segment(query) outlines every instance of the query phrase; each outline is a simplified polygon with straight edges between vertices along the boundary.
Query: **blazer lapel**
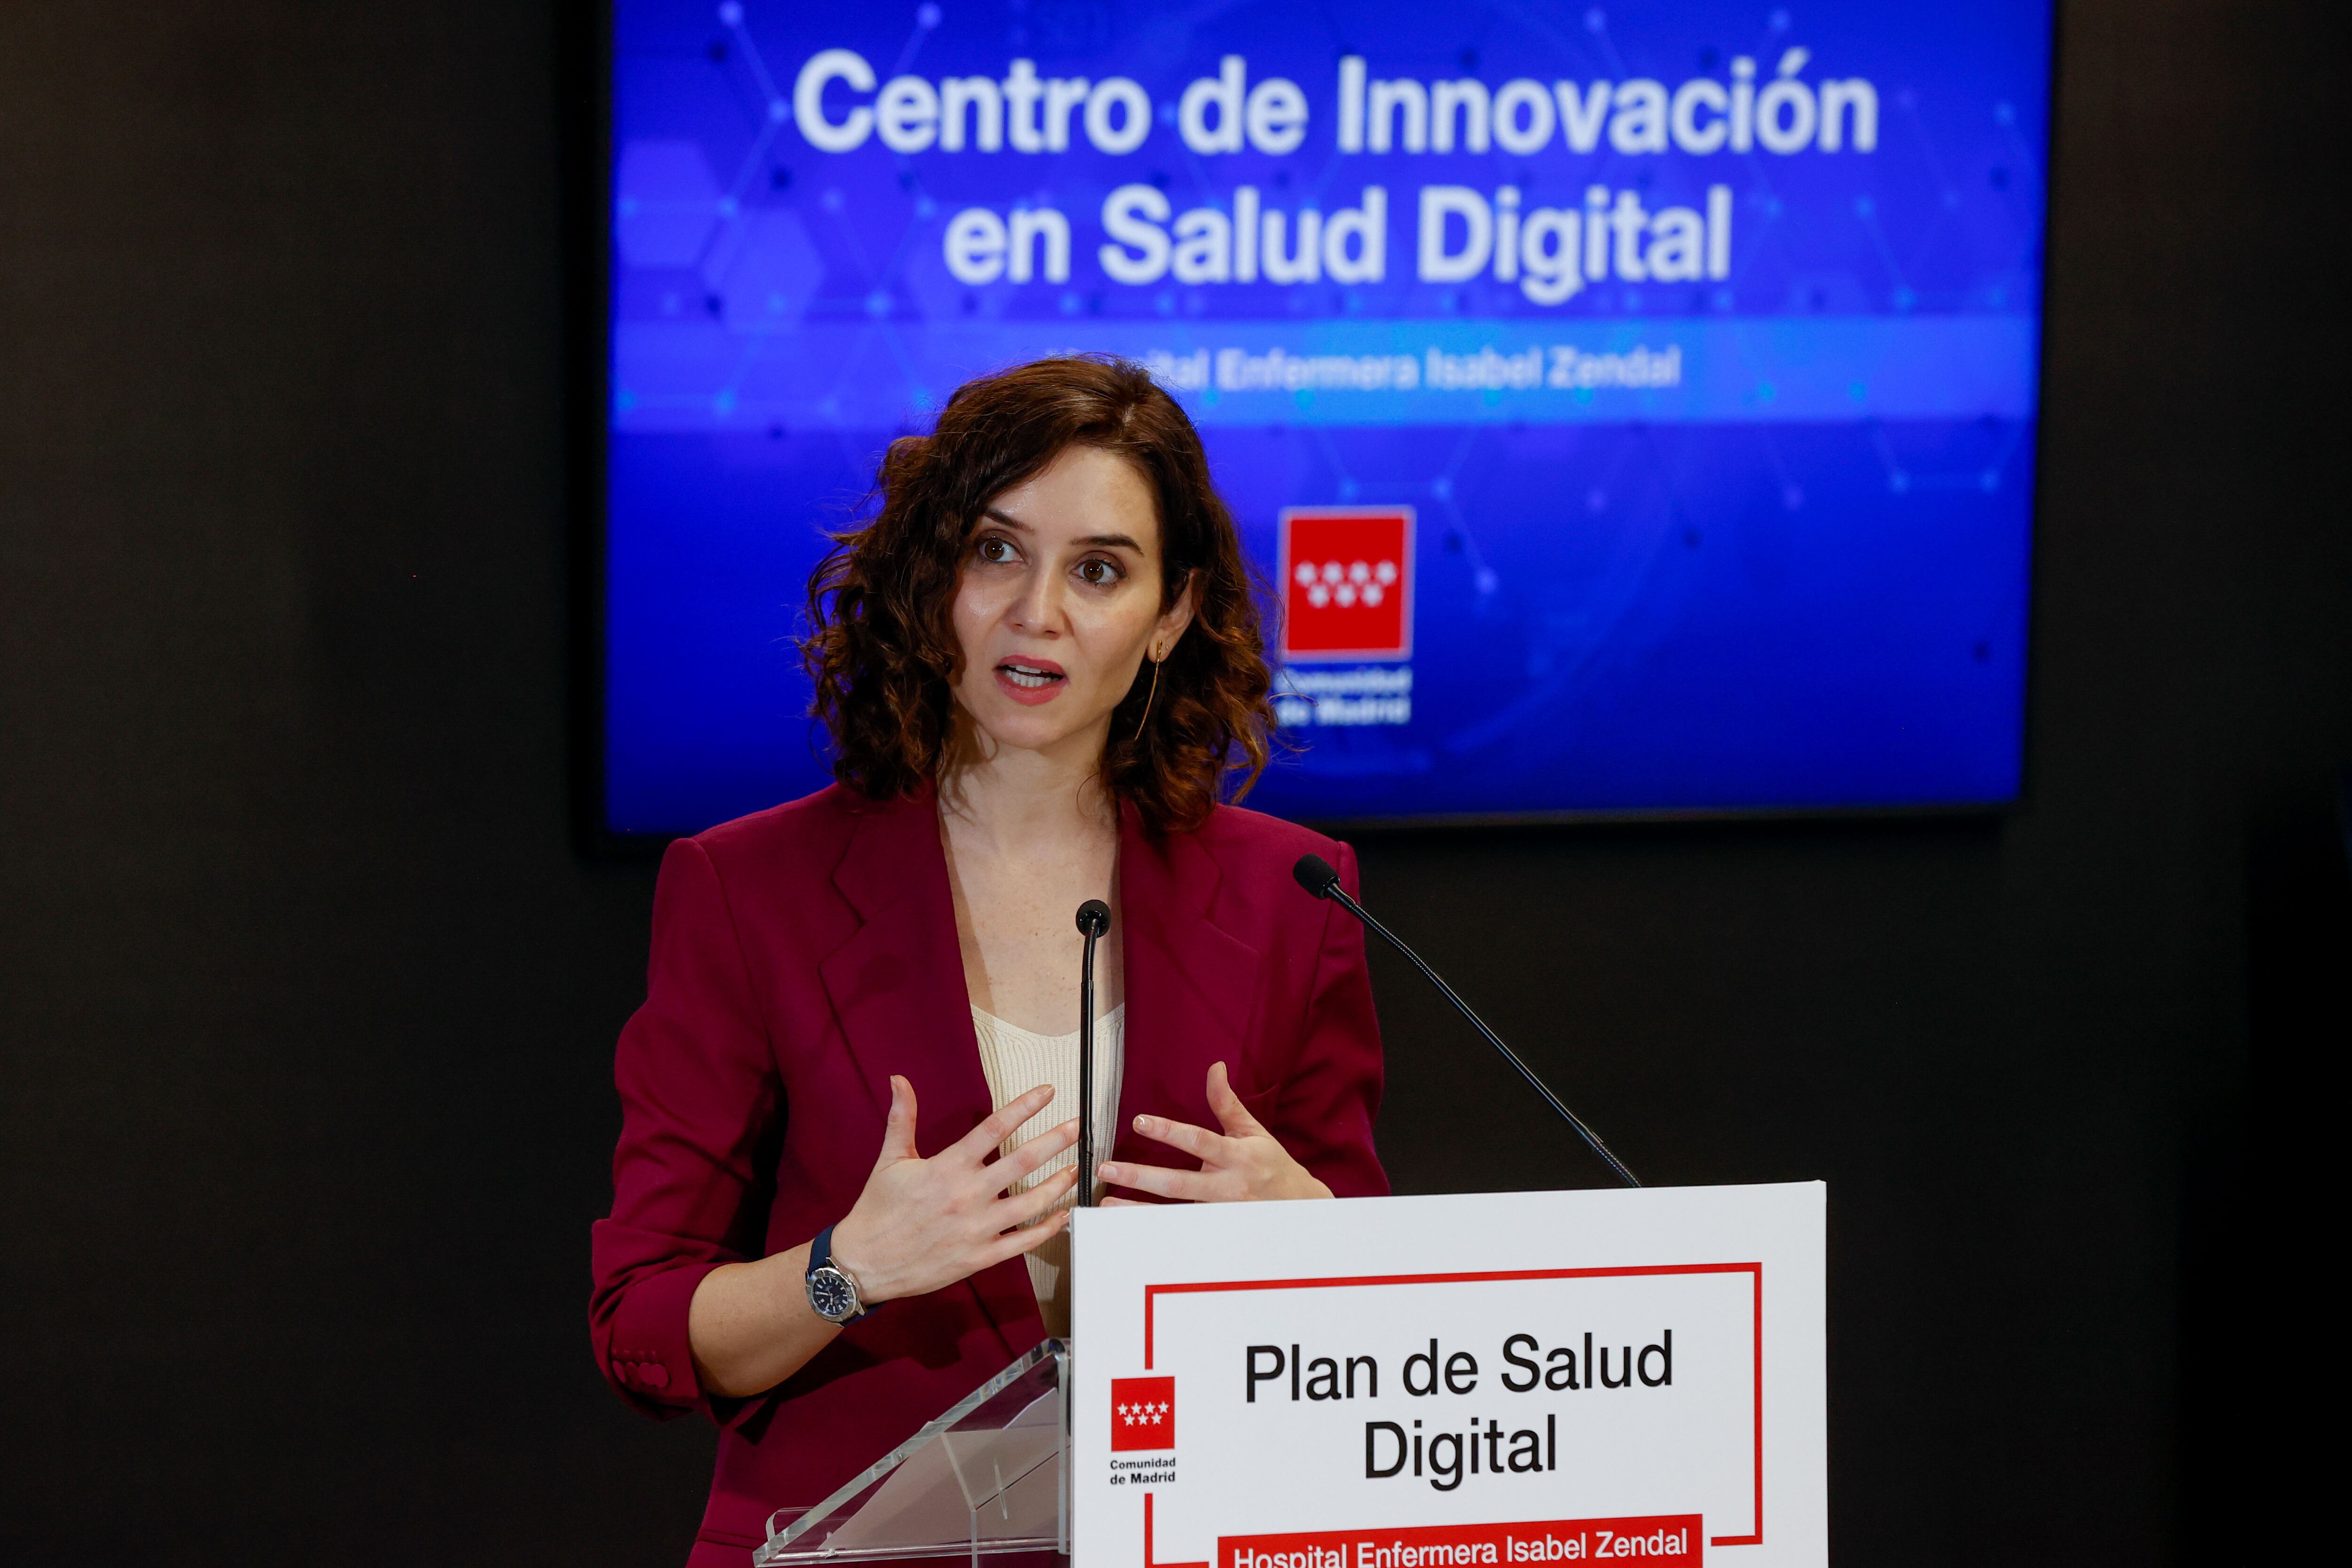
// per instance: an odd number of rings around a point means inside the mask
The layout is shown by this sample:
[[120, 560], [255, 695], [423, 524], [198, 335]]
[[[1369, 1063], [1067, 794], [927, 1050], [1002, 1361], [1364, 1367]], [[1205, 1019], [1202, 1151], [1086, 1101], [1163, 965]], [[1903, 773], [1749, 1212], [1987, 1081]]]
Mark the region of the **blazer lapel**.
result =
[[1146, 836], [1132, 806], [1124, 809], [1118, 868], [1126, 995], [1126, 1054], [1113, 1157], [1124, 1162], [1163, 1165], [1182, 1157], [1133, 1131], [1133, 1118], [1146, 1110], [1216, 1130], [1206, 1099], [1206, 1073], [1213, 1062], [1224, 1061], [1240, 1089], [1248, 1089], [1245, 1047], [1254, 1032], [1264, 979], [1259, 951], [1219, 928], [1211, 914], [1223, 873], [1195, 835]]
[[[888, 1113], [891, 1075], [907, 1077], [918, 1093], [918, 1150], [930, 1159], [967, 1133], [993, 1109], [970, 1013], [946, 863], [932, 798], [928, 791], [917, 799], [866, 805], [833, 879], [865, 924], [819, 964], [820, 975], [880, 1120]], [[1044, 1331], [1024, 1263], [1016, 1258], [965, 1280], [981, 1310], [1003, 1340], [1008, 1358], [1035, 1342]]]
[[928, 1159], [961, 1137], [992, 1110], [965, 992], [946, 863], [929, 794], [918, 800], [876, 803], [864, 809], [833, 879], [864, 922], [857, 932], [819, 963], [821, 977], [877, 1111], [887, 1116], [893, 1073], [909, 1079], [919, 1099], [918, 1147]]

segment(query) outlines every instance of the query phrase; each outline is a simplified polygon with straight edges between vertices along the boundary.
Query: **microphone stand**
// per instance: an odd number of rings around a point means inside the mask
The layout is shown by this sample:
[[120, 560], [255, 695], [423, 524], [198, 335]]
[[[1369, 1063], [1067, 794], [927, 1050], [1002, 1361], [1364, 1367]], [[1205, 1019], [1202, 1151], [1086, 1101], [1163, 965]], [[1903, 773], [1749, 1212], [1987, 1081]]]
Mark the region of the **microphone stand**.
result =
[[1109, 910], [1100, 900], [1089, 900], [1081, 905], [1076, 914], [1076, 926], [1085, 937], [1080, 990], [1081, 1021], [1079, 1033], [1080, 1130], [1078, 1147], [1079, 1206], [1097, 1206], [1093, 1188], [1094, 1152], [1095, 956], [1097, 942], [1108, 930]]
[[[1108, 931], [1110, 917], [1108, 906], [1100, 900], [1088, 900], [1079, 907], [1075, 920], [1084, 940], [1080, 995], [1081, 1005], [1079, 1083], [1081, 1102], [1077, 1152], [1078, 1206], [1097, 1206], [1094, 1192], [1094, 1136], [1095, 953], [1097, 941]], [[1075, 1289], [1071, 1292], [1070, 1341], [1075, 1342]], [[1073, 1244], [1070, 1266], [1074, 1272], [1076, 1259]], [[1065, 1397], [1066, 1425], [1068, 1400]]]
[[1562, 1120], [1566, 1121], [1626, 1187], [1639, 1187], [1643, 1184], [1581, 1119], [1577, 1116], [1426, 962], [1345, 891], [1335, 870], [1318, 856], [1305, 856], [1294, 866], [1294, 877], [1309, 894], [1336, 902], [1402, 954], [1441, 993]]

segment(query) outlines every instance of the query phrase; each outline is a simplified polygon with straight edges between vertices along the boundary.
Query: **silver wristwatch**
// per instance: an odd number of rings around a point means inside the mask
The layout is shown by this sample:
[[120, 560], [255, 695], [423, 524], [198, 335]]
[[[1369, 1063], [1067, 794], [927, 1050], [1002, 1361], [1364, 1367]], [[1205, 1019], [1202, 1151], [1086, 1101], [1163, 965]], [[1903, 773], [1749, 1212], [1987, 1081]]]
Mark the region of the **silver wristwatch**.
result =
[[870, 1311], [864, 1302], [856, 1279], [831, 1257], [831, 1243], [835, 1226], [828, 1226], [813, 1242], [804, 1282], [810, 1307], [819, 1316], [836, 1324], [847, 1324]]

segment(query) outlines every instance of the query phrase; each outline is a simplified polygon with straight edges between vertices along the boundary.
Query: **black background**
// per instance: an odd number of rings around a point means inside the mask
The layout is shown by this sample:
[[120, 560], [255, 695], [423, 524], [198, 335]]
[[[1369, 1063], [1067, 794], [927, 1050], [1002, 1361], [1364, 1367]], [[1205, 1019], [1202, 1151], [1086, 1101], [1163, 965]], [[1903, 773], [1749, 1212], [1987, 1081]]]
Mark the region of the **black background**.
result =
[[[109, 5], [16, 0], [0, 11], [0, 1559], [25, 1564], [97, 1561], [656, 1563], [679, 1561], [699, 1512], [711, 1435], [630, 1415], [594, 1373], [584, 1331], [587, 1226], [608, 1198], [611, 1039], [640, 993], [651, 867], [583, 860], [569, 818], [564, 136], [568, 40], [553, 5], [431, 1]], [[2139, 1563], [2244, 1555], [2239, 1456], [2267, 1352], [2256, 1225], [2296, 1121], [2249, 1096], [2347, 1043], [2347, 897], [2331, 779], [2352, 757], [2352, 537], [2334, 475], [2344, 448], [2332, 237], [2345, 97], [2318, 5], [2083, 0], [2063, 20], [2026, 803], [1998, 820], [1455, 832], [1366, 841], [1367, 889], [1652, 1180], [1830, 1182], [1832, 1548], [1843, 1563]], [[1595, 1171], [1399, 966], [1375, 958], [1393, 1075], [1381, 1142], [1404, 1191], [1590, 1184]]]

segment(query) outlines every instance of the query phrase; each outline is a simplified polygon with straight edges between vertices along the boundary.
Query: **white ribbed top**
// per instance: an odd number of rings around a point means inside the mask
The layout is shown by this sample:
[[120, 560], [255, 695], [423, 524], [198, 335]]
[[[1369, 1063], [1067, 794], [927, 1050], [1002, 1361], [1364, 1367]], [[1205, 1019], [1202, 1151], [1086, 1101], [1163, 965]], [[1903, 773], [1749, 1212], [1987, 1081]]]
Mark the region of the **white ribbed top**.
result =
[[[971, 1008], [978, 1047], [993, 1108], [999, 1108], [1040, 1084], [1052, 1084], [1056, 1093], [1045, 1110], [1014, 1131], [1001, 1147], [1004, 1154], [1076, 1115], [1079, 1098], [1079, 1031], [1050, 1037], [1016, 1026], [974, 1005]], [[1125, 1004], [1097, 1020], [1095, 1031], [1096, 1161], [1106, 1159], [1115, 1138], [1123, 1057]], [[1066, 1230], [1027, 1254], [1026, 1264], [1048, 1335], [1066, 1336], [1069, 1331], [1069, 1237]], [[1017, 1193], [1058, 1172], [1073, 1168], [1077, 1155], [1074, 1145], [1009, 1190]], [[1076, 1188], [1058, 1206], [1068, 1206], [1076, 1198]]]

